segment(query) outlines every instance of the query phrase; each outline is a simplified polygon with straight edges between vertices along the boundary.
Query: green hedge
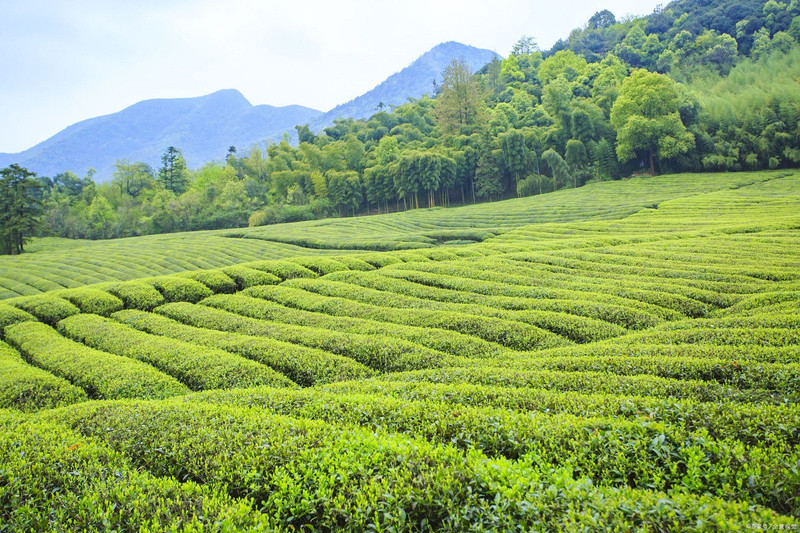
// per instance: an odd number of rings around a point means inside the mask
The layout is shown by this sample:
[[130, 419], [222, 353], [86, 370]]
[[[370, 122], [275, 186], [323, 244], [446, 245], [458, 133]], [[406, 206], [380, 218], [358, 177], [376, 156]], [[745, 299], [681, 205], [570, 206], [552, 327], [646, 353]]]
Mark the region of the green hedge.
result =
[[229, 493], [252, 498], [255, 507], [291, 528], [301, 530], [428, 530], [432, 531], [601, 529], [706, 530], [709, 523], [721, 530], [744, 523], [794, 524], [793, 520], [744, 502], [730, 503], [707, 495], [663, 493], [632, 489], [599, 487], [574, 477], [571, 468], [550, 469], [533, 466], [533, 458], [522, 462], [488, 458], [477, 451], [463, 451], [397, 435], [275, 415], [258, 410], [196, 402], [97, 402], [49, 413], [48, 418], [62, 420], [86, 435], [100, 437], [153, 475], [204, 480], [213, 487], [225, 487]]
[[36, 322], [24, 322], [6, 328], [7, 341], [20, 351], [27, 361], [71, 382], [84, 390], [93, 398], [161, 398], [188, 393], [189, 389], [171, 377], [143, 362], [93, 349], [63, 337], [54, 329], [44, 324]]
[[24, 411], [33, 411], [41, 409], [48, 409], [87, 400], [87, 394], [81, 389], [71, 384], [67, 381], [39, 368], [27, 364], [14, 349], [0, 341], [0, 409], [12, 408]]
[[255, 319], [211, 307], [224, 304], [231, 295], [217, 295], [206, 300], [203, 305], [193, 305], [186, 303], [168, 304], [156, 309], [158, 313], [192, 326], [272, 338], [278, 340], [320, 349], [350, 358], [378, 371], [405, 370], [445, 366], [448, 360], [446, 355], [409, 342], [384, 336], [343, 333], [309, 327], [288, 325]]
[[167, 276], [159, 278], [152, 279], [153, 286], [163, 295], [167, 302], [188, 302], [195, 303], [213, 294], [212, 290], [202, 283], [194, 280], [177, 276]]
[[224, 272], [220, 270], [199, 270], [186, 273], [184, 277], [201, 283], [210, 289], [215, 293], [232, 293], [238, 290], [236, 282]]
[[288, 386], [294, 385], [289, 379], [269, 367], [223, 350], [198, 346], [194, 344], [142, 332], [113, 320], [94, 315], [79, 315], [63, 320], [59, 325], [59, 331], [66, 336], [93, 348], [143, 361], [176, 378], [193, 390], [255, 386], [259, 385]]
[[163, 304], [165, 300], [161, 293], [152, 286], [148, 284], [136, 281], [130, 281], [111, 284], [101, 286], [102, 289], [117, 297], [122, 300], [125, 308], [130, 309], [135, 309], [147, 311], [151, 310], [158, 306]]
[[269, 285], [276, 284], [281, 282], [281, 278], [272, 274], [241, 265], [223, 268], [224, 273], [234, 280], [239, 290], [258, 285]]
[[118, 452], [94, 439], [89, 439], [57, 422], [46, 421], [0, 411], [0, 528], [4, 531], [56, 531], [63, 532], [100, 531], [125, 531], [145, 533], [177, 532], [272, 531], [275, 525], [267, 517], [252, 509], [247, 501], [235, 499], [215, 488], [158, 477], [140, 471]]
[[317, 273], [301, 265], [291, 261], [279, 260], [272, 260], [270, 261], [261, 261], [249, 263], [245, 265], [251, 268], [269, 273], [279, 277], [283, 280], [297, 278], [313, 278], [318, 277]]
[[[793, 476], [789, 469], [776, 469], [775, 465], [792, 465], [800, 459], [800, 447], [787, 448], [786, 443], [746, 446], [734, 439], [712, 439], [705, 430], [693, 432], [645, 420], [633, 421], [599, 417], [586, 419], [566, 414], [555, 415], [536, 413], [519, 414], [498, 409], [461, 406], [456, 412], [448, 403], [429, 401], [411, 401], [365, 395], [339, 395], [314, 391], [276, 391], [272, 389], [251, 389], [210, 393], [186, 399], [262, 408], [277, 413], [298, 417], [322, 420], [329, 423], [361, 425], [376, 430], [406, 433], [432, 441], [465, 449], [477, 448], [488, 455], [518, 459], [528, 454], [541, 466], [543, 462], [551, 467], [572, 466], [576, 474], [591, 478], [595, 484], [664, 490], [679, 486], [684, 493], [703, 494], [767, 505], [780, 512], [791, 512], [800, 501], [800, 476]], [[742, 455], [750, 457], [746, 464], [739, 460]]]
[[468, 383], [486, 385], [512, 387], [529, 387], [542, 389], [591, 393], [608, 393], [633, 396], [649, 396], [662, 398], [689, 399], [700, 401], [718, 401], [722, 400], [748, 402], [783, 403], [786, 394], [757, 389], [745, 390], [717, 383], [694, 380], [682, 380], [645, 375], [627, 376], [597, 372], [568, 372], [548, 370], [520, 370], [509, 368], [486, 366], [484, 367], [469, 367], [429, 369], [388, 374], [385, 379], [395, 381], [426, 381], [436, 383]]
[[4, 329], [7, 326], [26, 321], [34, 321], [36, 320], [34, 316], [27, 312], [12, 306], [0, 303], [0, 338], [2, 338]]
[[315, 272], [320, 275], [324, 275], [333, 272], [345, 270], [350, 270], [345, 264], [330, 258], [319, 256], [307, 256], [305, 257], [298, 257], [290, 259], [291, 262], [294, 262]]
[[68, 301], [51, 295], [46, 294], [14, 299], [9, 301], [15, 306], [31, 314], [39, 320], [47, 324], [54, 326], [61, 320], [67, 317], [80, 313], [80, 309]]
[[632, 420], [659, 421], [691, 431], [705, 429], [715, 438], [734, 438], [749, 445], [786, 443], [794, 446], [800, 444], [800, 427], [796, 424], [800, 413], [800, 404], [759, 405], [721, 400], [702, 402], [691, 399], [676, 399], [669, 397], [654, 397], [605, 393], [596, 393], [527, 387], [511, 387], [500, 385], [485, 385], [469, 383], [432, 383], [424, 381], [390, 381], [385, 377], [381, 379], [354, 381], [326, 385], [315, 389], [340, 394], [367, 394], [393, 397], [405, 400], [426, 400], [445, 401], [454, 406], [461, 404], [470, 406], [501, 408], [510, 411], [528, 411], [554, 414], [565, 413], [583, 417], [609, 417]]
[[121, 299], [110, 293], [96, 288], [86, 287], [63, 290], [50, 293], [68, 300], [79, 308], [82, 313], [90, 313], [104, 316], [108, 316], [112, 313], [123, 309], [124, 305]]
[[217, 348], [238, 354], [268, 366], [285, 375], [294, 382], [304, 386], [337, 381], [363, 378], [376, 374], [367, 367], [351, 359], [316, 349], [262, 337], [254, 337], [233, 333], [188, 326], [159, 315], [134, 311], [121, 311], [111, 316], [116, 320], [137, 329], [148, 333], [170, 337], [195, 344]]
[[[454, 331], [414, 326], [328, 314], [327, 299], [315, 294], [282, 286], [272, 287], [266, 293], [261, 286], [249, 289], [239, 294], [211, 301], [224, 301], [224, 304], [214, 305], [247, 316], [292, 324], [323, 328], [335, 331], [369, 335], [375, 334], [404, 339], [443, 352], [458, 356], [481, 358], [497, 357], [510, 351], [495, 343], [491, 343], [479, 338]], [[260, 299], [255, 300], [250, 295]]]
[[[536, 326], [492, 316], [482, 316], [449, 310], [446, 304], [442, 304], [441, 310], [436, 310], [436, 305], [419, 304], [430, 308], [408, 308], [400, 306], [405, 297], [386, 292], [363, 288], [339, 282], [328, 281], [324, 279], [316, 280], [299, 279], [285, 282], [285, 287], [298, 288], [330, 298], [326, 304], [325, 312], [332, 314], [424, 327], [447, 329], [474, 336], [490, 342], [494, 342], [515, 350], [534, 350], [569, 344], [567, 339]], [[257, 294], [266, 296], [270, 292], [265, 290]], [[494, 313], [489, 308], [485, 308], [488, 314]]]

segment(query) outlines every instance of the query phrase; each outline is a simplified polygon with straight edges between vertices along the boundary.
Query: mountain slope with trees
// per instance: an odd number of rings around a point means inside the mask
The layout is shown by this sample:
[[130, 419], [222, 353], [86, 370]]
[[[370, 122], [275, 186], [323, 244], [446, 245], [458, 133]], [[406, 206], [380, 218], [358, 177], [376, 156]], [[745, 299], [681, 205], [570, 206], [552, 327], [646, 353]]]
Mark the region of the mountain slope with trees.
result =
[[[105, 238], [198, 229], [212, 229], [441, 206], [545, 193], [594, 181], [616, 179], [644, 173], [752, 170], [794, 168], [800, 164], [800, 2], [747, 2], [742, 5], [721, 1], [674, 2], [648, 16], [619, 21], [608, 11], [597, 12], [586, 25], [548, 51], [540, 51], [531, 37], [520, 38], [507, 59], [494, 58], [474, 75], [472, 65], [454, 58], [444, 70], [437, 93], [379, 111], [365, 120], [337, 119], [320, 133], [309, 123], [296, 125], [298, 145], [284, 140], [229, 153], [226, 158], [181, 175], [179, 187], [162, 178], [170, 169], [155, 170], [140, 161], [117, 161], [111, 182], [97, 186], [91, 178], [64, 172], [42, 180], [46, 228], [56, 236]], [[699, 12], [700, 7], [723, 16], [711, 19]]]

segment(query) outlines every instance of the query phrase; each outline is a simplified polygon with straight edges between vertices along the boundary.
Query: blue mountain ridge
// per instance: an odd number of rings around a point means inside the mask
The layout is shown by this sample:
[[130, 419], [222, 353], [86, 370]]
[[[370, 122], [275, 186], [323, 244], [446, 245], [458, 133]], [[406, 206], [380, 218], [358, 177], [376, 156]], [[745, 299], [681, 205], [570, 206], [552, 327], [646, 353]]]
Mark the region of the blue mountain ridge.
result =
[[277, 107], [266, 105], [253, 105], [236, 89], [226, 89], [195, 98], [156, 99], [139, 102], [116, 113], [88, 119], [69, 126], [57, 134], [27, 150], [14, 154], [0, 153], [0, 168], [17, 163], [43, 176], [53, 176], [68, 169], [82, 177], [90, 167], [97, 171], [95, 180], [106, 181], [112, 176], [116, 159], [143, 161], [156, 168], [160, 165], [160, 157], [168, 146], [181, 148], [189, 167], [196, 168], [209, 161], [224, 159], [229, 147], [246, 150], [255, 144], [278, 140], [287, 132], [294, 138], [296, 125], [309, 124], [313, 130], [318, 131], [331, 124], [335, 118], [365, 118], [371, 116], [381, 102], [387, 106], [398, 105], [433, 91], [433, 79], [441, 82], [441, 72], [453, 58], [465, 60], [475, 72], [498, 55], [494, 52], [451, 42], [438, 45], [424, 54], [406, 68], [388, 78], [372, 90], [327, 112], [296, 105]]

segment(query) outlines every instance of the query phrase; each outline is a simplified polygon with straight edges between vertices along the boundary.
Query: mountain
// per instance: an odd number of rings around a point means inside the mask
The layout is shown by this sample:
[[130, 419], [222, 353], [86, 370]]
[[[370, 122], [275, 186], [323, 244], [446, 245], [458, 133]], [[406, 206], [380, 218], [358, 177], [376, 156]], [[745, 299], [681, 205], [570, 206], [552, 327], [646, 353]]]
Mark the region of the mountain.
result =
[[482, 49], [450, 41], [436, 46], [421, 56], [406, 68], [392, 75], [373, 89], [368, 92], [334, 108], [316, 119], [310, 125], [312, 130], [319, 130], [333, 123], [334, 119], [342, 117], [355, 119], [368, 118], [378, 110], [378, 106], [382, 103], [387, 107], [400, 105], [407, 102], [408, 98], [418, 98], [426, 94], [433, 94], [433, 81], [442, 82], [442, 73], [452, 59], [460, 59], [466, 61], [474, 73], [495, 58], [502, 59], [498, 54], [490, 50]]
[[266, 140], [279, 140], [285, 132], [295, 135], [294, 126], [309, 123], [315, 132], [331, 124], [337, 117], [362, 118], [371, 116], [381, 102], [387, 106], [396, 105], [432, 92], [434, 79], [441, 82], [441, 72], [453, 58], [465, 60], [475, 72], [498, 55], [494, 52], [451, 42], [438, 45], [424, 54], [405, 69], [391, 76], [374, 89], [325, 113], [302, 106], [275, 107], [266, 105], [253, 105], [237, 90], [229, 89], [194, 98], [146, 100], [135, 104], [119, 112], [82, 121], [66, 128], [52, 137], [23, 152], [12, 154], [0, 153], [0, 168], [17, 163], [44, 176], [53, 176], [68, 169], [83, 176], [90, 167], [97, 169], [96, 180], [103, 181], [109, 179], [114, 170], [114, 162], [119, 159], [145, 162], [156, 168], [160, 165], [160, 158], [166, 147], [173, 146], [181, 149], [189, 166], [195, 168], [211, 160], [222, 160], [231, 144], [241, 150]]
[[142, 160], [157, 168], [162, 153], [170, 145], [181, 148], [188, 163], [195, 168], [210, 160], [224, 158], [229, 146], [246, 147], [259, 140], [278, 138], [299, 123], [304, 123], [320, 115], [320, 111], [300, 106], [275, 107], [264, 105], [253, 106], [238, 90], [228, 89], [204, 96], [192, 98], [147, 100], [135, 104], [117, 113], [85, 120], [68, 127], [40, 144], [18, 154], [0, 154], [0, 167], [15, 162], [42, 175], [51, 176], [68, 169], [82, 176], [91, 166], [97, 170], [96, 178], [102, 182], [113, 173], [113, 164], [118, 159]]

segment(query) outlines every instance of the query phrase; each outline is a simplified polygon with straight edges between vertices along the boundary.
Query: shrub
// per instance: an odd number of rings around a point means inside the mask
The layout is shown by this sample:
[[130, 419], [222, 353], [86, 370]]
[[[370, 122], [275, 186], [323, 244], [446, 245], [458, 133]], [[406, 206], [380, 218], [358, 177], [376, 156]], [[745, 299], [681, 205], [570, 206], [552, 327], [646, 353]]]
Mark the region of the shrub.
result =
[[215, 293], [232, 293], [238, 290], [236, 282], [224, 272], [219, 270], [200, 270], [187, 273], [185, 277], [192, 280], [197, 281], [201, 283], [210, 289]]
[[344, 264], [333, 259], [319, 256], [310, 256], [306, 257], [297, 257], [290, 260], [321, 275], [324, 275], [335, 271], [348, 270], [348, 267]]
[[[268, 414], [262, 410], [195, 402], [162, 401], [97, 403], [48, 413], [48, 419], [62, 420], [87, 436], [103, 436], [136, 465], [156, 476], [201, 479], [214, 486], [225, 486], [230, 493], [248, 495], [259, 510], [282, 521], [286, 529], [338, 529], [344, 524], [357, 530], [418, 529], [461, 531], [468, 529], [531, 530], [574, 528], [653, 529], [701, 529], [711, 512], [716, 524], [736, 524], [739, 520], [773, 523], [793, 523], [790, 519], [745, 503], [730, 503], [705, 495], [672, 493], [668, 511], [663, 510], [665, 493], [602, 487], [574, 478], [570, 468], [535, 467], [533, 457], [515, 463], [502, 458], [492, 459], [474, 450], [467, 452], [385, 432]], [[319, 506], [320, 500], [337, 504]], [[650, 454], [648, 447], [637, 455]]]
[[22, 322], [35, 320], [34, 316], [27, 312], [12, 306], [0, 303], [0, 337], [2, 337], [4, 329], [7, 326]]
[[212, 290], [207, 287], [203, 284], [197, 281], [176, 276], [166, 276], [152, 280], [153, 285], [164, 297], [169, 302], [188, 302], [195, 303], [213, 294]]
[[152, 286], [145, 283], [134, 281], [117, 283], [102, 286], [103, 290], [107, 291], [122, 300], [125, 308], [149, 311], [165, 302], [164, 297]]
[[54, 296], [46, 295], [36, 295], [38, 296], [25, 297], [12, 300], [13, 305], [31, 314], [41, 321], [53, 326], [64, 318], [80, 313], [80, 309], [68, 301]]
[[258, 285], [270, 285], [280, 283], [281, 279], [275, 275], [241, 265], [223, 268], [223, 272], [235, 281], [239, 290]]
[[297, 278], [317, 278], [318, 274], [307, 268], [294, 262], [290, 261], [274, 260], [276, 261], [262, 261], [245, 264], [246, 266], [272, 274], [283, 280]]
[[373, 370], [349, 358], [340, 356], [316, 349], [279, 341], [264, 337], [253, 337], [229, 332], [225, 332], [188, 326], [159, 315], [132, 311], [123, 311], [113, 315], [114, 319], [139, 330], [158, 335], [162, 335], [199, 345], [208, 346], [236, 353], [270, 367], [283, 374], [296, 383], [305, 386], [342, 380], [356, 379], [375, 375]]
[[62, 321], [59, 325], [59, 330], [68, 337], [94, 348], [148, 363], [179, 380], [193, 390], [255, 386], [259, 385], [288, 386], [294, 385], [289, 379], [266, 366], [222, 350], [198, 346], [194, 344], [142, 332], [112, 320], [93, 315], [79, 315]]
[[86, 393], [81, 389], [72, 385], [67, 381], [41, 369], [32, 366], [24, 362], [16, 351], [5, 343], [0, 342], [0, 409], [12, 408], [24, 411], [33, 411], [41, 409], [47, 409], [79, 402], [87, 399]]
[[51, 293], [68, 300], [79, 308], [82, 313], [90, 313], [107, 316], [114, 312], [121, 310], [124, 305], [122, 300], [106, 291], [88, 287], [72, 289]]
[[6, 328], [7, 341], [15, 346], [29, 362], [67, 380], [83, 389], [93, 398], [162, 398], [186, 393], [190, 390], [171, 377], [140, 361], [93, 349], [63, 337], [54, 329], [44, 324], [35, 322], [23, 322]]
[[107, 445], [70, 430], [59, 422], [34, 419], [6, 411], [0, 413], [0, 499], [4, 504], [0, 509], [0, 522], [7, 531], [137, 531], [142, 533], [170, 531], [192, 532], [209, 531], [267, 531], [276, 526], [267, 517], [252, 509], [246, 501], [234, 499], [215, 488], [172, 479], [155, 477], [132, 466], [124, 456]]

